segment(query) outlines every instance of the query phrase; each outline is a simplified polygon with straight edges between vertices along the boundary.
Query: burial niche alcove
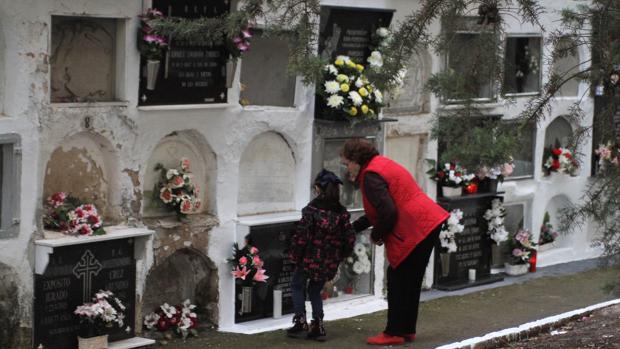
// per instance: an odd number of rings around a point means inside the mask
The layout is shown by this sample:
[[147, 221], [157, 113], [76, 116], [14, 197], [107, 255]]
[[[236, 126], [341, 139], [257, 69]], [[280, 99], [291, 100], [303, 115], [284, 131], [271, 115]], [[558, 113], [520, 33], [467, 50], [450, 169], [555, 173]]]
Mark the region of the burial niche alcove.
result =
[[118, 187], [118, 155], [109, 141], [97, 133], [83, 132], [64, 139], [61, 144], [52, 153], [47, 163], [45, 172], [43, 193], [45, 199], [54, 193], [61, 191], [76, 197], [85, 203], [93, 203], [103, 217], [106, 225], [118, 221], [120, 214], [120, 191]]
[[181, 159], [188, 159], [190, 164], [191, 181], [198, 189], [198, 198], [201, 202], [201, 207], [194, 213], [203, 213], [214, 212], [215, 206], [216, 156], [202, 135], [196, 131], [188, 130], [171, 133], [166, 136], [156, 145], [149, 158], [144, 176], [144, 209], [143, 213], [145, 217], [175, 216], [175, 212], [166, 208], [159, 199], [159, 192], [156, 186], [160, 180], [160, 172], [155, 169], [158, 163], [168, 169], [179, 168]]
[[545, 133], [545, 141], [544, 145], [548, 148], [555, 147], [557, 142], [560, 146], [565, 147], [569, 146], [573, 134], [573, 130], [571, 125], [565, 118], [560, 116], [554, 119], [547, 127]]
[[185, 248], [177, 251], [152, 267], [147, 277], [145, 287], [142, 306], [143, 315], [149, 314], [164, 303], [175, 305], [179, 304], [188, 299], [197, 306], [197, 311], [200, 321], [216, 325], [218, 321], [218, 279], [216, 265], [206, 256], [193, 248]]
[[[552, 245], [553, 249], [568, 248], [572, 248], [574, 243], [574, 235], [570, 232], [563, 232], [559, 230], [561, 222], [561, 217], [563, 209], [571, 206], [571, 201], [566, 195], [556, 195], [547, 204], [544, 212], [548, 212], [550, 217], [549, 221], [558, 235]], [[540, 235], [538, 240], [540, 242]]]
[[273, 132], [266, 132], [255, 137], [247, 146], [241, 157], [239, 175], [238, 215], [246, 215], [294, 210], [294, 189], [296, 174], [294, 153], [289, 144], [280, 134]]

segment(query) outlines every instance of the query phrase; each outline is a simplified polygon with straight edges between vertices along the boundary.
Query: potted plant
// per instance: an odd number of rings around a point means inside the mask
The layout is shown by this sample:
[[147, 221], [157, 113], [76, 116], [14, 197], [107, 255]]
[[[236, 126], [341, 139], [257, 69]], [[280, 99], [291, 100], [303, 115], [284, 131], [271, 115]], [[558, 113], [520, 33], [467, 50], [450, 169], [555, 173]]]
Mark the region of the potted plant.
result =
[[259, 250], [255, 247], [247, 244], [241, 249], [236, 242], [233, 246], [233, 258], [228, 261], [232, 265], [233, 269], [231, 273], [234, 278], [236, 283], [241, 287], [241, 292], [240, 296], [241, 304], [239, 314], [252, 313], [252, 307], [253, 285], [258, 282], [266, 283], [266, 280], [270, 277], [265, 274], [266, 270], [263, 268], [264, 262], [259, 256]]
[[550, 221], [550, 216], [548, 212], [545, 212], [542, 225], [541, 225], [539, 241], [538, 251], [545, 251], [554, 246], [554, 242], [559, 235], [558, 231], [555, 231], [553, 226]]
[[140, 26], [138, 44], [141, 54], [146, 60], [146, 77], [147, 81], [146, 88], [149, 90], [154, 90], [155, 88], [161, 60], [168, 47], [168, 42], [165, 36], [155, 30], [150, 24], [151, 21], [162, 19], [164, 17], [162, 13], [156, 9], [148, 9], [146, 13], [140, 16]]
[[164, 303], [153, 312], [144, 316], [144, 325], [147, 330], [156, 330], [160, 332], [165, 332], [171, 329], [178, 335], [185, 339], [190, 335], [197, 336], [196, 326], [198, 325], [198, 317], [195, 311], [196, 305], [192, 304], [190, 300], [186, 299], [182, 304], [175, 306]]
[[105, 290], [101, 290], [92, 298], [93, 302], [85, 303], [77, 307], [74, 312], [80, 319], [81, 328], [78, 338], [79, 349], [98, 349], [107, 348], [108, 336], [105, 332], [116, 325], [121, 329], [124, 325], [124, 316], [125, 307], [119, 299], [113, 296], [112, 292]]
[[77, 198], [70, 196], [63, 192], [57, 192], [50, 196], [46, 201], [45, 206], [46, 212], [43, 217], [43, 222], [44, 228], [61, 232], [68, 235], [81, 236], [103, 235], [105, 232], [103, 228], [103, 221], [96, 208], [93, 204], [84, 204]]
[[200, 199], [198, 198], [199, 188], [192, 183], [192, 175], [190, 169], [190, 161], [183, 157], [180, 161], [179, 167], [175, 168], [167, 168], [160, 164], [155, 165], [155, 171], [160, 171], [160, 180], [155, 184], [155, 188], [153, 192], [154, 200], [158, 201], [169, 209], [175, 211], [179, 220], [183, 220], [187, 215], [195, 212], [200, 209], [201, 203]]
[[441, 248], [440, 256], [442, 277], [447, 277], [450, 272], [450, 254], [457, 251], [458, 248], [456, 242], [456, 234], [460, 234], [464, 230], [464, 226], [461, 222], [463, 218], [463, 212], [459, 209], [455, 209], [450, 212], [450, 216], [446, 222], [442, 226], [439, 236]]
[[529, 230], [521, 229], [510, 238], [511, 260], [509, 263], [505, 263], [505, 272], [509, 275], [521, 275], [527, 273], [529, 269], [529, 263], [535, 252], [536, 243], [533, 242], [531, 233]]
[[471, 184], [475, 176], [467, 173], [466, 169], [462, 168], [458, 163], [452, 162], [445, 163], [443, 167], [435, 169], [435, 160], [427, 160], [432, 167], [427, 173], [431, 179], [437, 182], [439, 187], [439, 194], [444, 197], [453, 197], [461, 195], [465, 187]]

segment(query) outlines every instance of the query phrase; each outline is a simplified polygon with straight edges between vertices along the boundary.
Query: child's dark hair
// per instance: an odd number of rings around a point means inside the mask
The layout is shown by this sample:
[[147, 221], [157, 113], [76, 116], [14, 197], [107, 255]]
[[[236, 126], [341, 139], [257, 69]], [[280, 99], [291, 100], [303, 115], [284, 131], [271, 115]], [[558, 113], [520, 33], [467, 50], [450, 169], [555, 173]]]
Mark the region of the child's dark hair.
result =
[[323, 169], [319, 173], [315, 179], [314, 184], [319, 187], [320, 190], [319, 197], [324, 200], [330, 203], [336, 204], [340, 204], [340, 185], [342, 182], [333, 172]]

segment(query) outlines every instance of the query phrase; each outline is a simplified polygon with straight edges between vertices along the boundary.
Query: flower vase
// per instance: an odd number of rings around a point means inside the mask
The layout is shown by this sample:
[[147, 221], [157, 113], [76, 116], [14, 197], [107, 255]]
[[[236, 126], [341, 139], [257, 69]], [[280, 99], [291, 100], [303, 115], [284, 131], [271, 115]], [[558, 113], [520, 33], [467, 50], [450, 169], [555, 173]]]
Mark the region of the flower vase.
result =
[[236, 60], [229, 60], [226, 64], [226, 87], [228, 88], [232, 88], [236, 72], [237, 63]]
[[160, 61], [158, 60], [147, 60], [146, 70], [147, 74], [146, 79], [147, 77], [146, 89], [149, 90], [154, 90], [156, 85], [158, 75], [160, 66]]
[[442, 196], [445, 197], [457, 197], [461, 196], [462, 192], [462, 188], [460, 187], [454, 187], [442, 186]]
[[444, 253], [440, 253], [441, 269], [441, 273], [442, 277], [446, 277], [449, 275], [450, 271], [450, 258], [451, 254], [448, 252]]
[[251, 313], [252, 311], [252, 294], [253, 288], [250, 286], [243, 286], [242, 288], [242, 292], [240, 296], [241, 302], [241, 307], [240, 311], [242, 314]]
[[491, 246], [491, 261], [492, 267], [499, 268], [503, 267], [504, 266], [503, 257], [503, 253], [502, 243], [498, 244], [492, 241]]
[[108, 335], [101, 335], [99, 336], [85, 338], [78, 336], [78, 349], [108, 349]]
[[505, 270], [506, 274], [513, 276], [522, 275], [526, 274], [528, 272], [529, 268], [529, 264], [515, 264], [505, 263]]

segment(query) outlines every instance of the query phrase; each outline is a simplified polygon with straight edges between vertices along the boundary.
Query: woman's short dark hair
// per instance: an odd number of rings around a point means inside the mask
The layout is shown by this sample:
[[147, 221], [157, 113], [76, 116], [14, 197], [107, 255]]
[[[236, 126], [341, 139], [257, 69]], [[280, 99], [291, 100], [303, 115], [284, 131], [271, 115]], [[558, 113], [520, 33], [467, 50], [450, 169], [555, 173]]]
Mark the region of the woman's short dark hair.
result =
[[369, 162], [374, 156], [379, 155], [379, 153], [372, 142], [366, 139], [360, 138], [351, 138], [346, 141], [340, 154], [340, 155], [349, 160], [357, 163], [362, 166]]

